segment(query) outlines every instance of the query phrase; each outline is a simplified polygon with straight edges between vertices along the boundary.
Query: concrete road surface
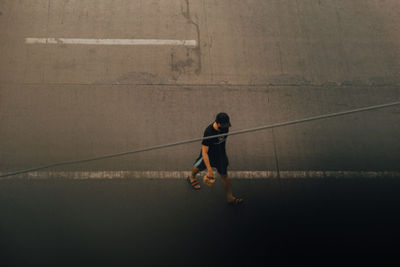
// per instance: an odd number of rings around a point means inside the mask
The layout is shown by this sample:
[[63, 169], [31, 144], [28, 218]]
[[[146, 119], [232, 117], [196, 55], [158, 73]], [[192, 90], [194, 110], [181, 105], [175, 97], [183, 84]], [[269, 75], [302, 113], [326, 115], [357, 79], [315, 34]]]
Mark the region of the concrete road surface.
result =
[[201, 191], [192, 191], [184, 179], [123, 179], [119, 180], [21, 179], [0, 180], [0, 266], [7, 266], [262, 266], [311, 264], [339, 266], [343, 265], [399, 263], [398, 252], [400, 246], [399, 213], [400, 197], [399, 193], [400, 180], [387, 178], [373, 179], [236, 179], [232, 180], [234, 192], [247, 200], [242, 206], [234, 209], [225, 203], [224, 190], [219, 178], [212, 188], [202, 187]]
[[[95, 0], [1, 0], [0, 8], [0, 172], [6, 172], [61, 161], [93, 157], [202, 136], [204, 130], [219, 112], [224, 111], [231, 115], [231, 131], [400, 100], [400, 2], [396, 0], [268, 0], [213, 1], [171, 0], [167, 1]], [[228, 150], [233, 171], [399, 171], [400, 145], [399, 107], [304, 124], [229, 138]], [[59, 171], [105, 171], [116, 170], [139, 171], [188, 171], [200, 150], [199, 143], [155, 152], [92, 163], [59, 167]], [[119, 40], [193, 40], [197, 45], [106, 45], [99, 42], [104, 39]], [[99, 44], [65, 43], [64, 39], [98, 40]], [[29, 43], [27, 38], [54, 38], [46, 43]]]

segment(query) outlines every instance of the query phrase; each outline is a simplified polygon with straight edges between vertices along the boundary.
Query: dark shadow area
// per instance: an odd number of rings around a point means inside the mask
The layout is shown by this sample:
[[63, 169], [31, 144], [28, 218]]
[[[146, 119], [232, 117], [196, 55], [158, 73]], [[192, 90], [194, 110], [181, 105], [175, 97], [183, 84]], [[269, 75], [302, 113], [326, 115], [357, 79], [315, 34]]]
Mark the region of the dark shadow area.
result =
[[0, 181], [0, 257], [2, 266], [199, 266], [228, 265], [241, 266], [288, 264], [371, 264], [394, 263], [399, 261], [395, 253], [399, 248], [399, 226], [400, 179], [346, 179], [232, 180], [234, 190], [237, 194], [246, 198], [246, 203], [237, 209], [225, 204], [223, 189], [219, 179], [212, 189], [203, 187], [201, 191], [192, 191], [184, 180], [35, 180], [14, 179]]

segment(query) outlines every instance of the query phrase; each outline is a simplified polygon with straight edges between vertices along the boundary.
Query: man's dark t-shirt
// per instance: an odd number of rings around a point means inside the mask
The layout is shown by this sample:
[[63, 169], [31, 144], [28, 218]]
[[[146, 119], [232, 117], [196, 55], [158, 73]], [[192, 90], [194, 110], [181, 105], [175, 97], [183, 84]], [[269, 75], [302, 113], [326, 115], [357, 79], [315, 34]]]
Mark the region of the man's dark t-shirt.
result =
[[[222, 136], [224, 137], [218, 137], [205, 140], [202, 141], [202, 145], [208, 146], [209, 147], [208, 154], [210, 161], [210, 162], [227, 163], [228, 159], [226, 153], [226, 144], [227, 136]], [[215, 130], [212, 123], [205, 129], [203, 137], [211, 136], [216, 135], [227, 133], [230, 131], [228, 130], [224, 132], [223, 131], [219, 132], [220, 131]], [[200, 157], [202, 154], [200, 150], [200, 152]]]

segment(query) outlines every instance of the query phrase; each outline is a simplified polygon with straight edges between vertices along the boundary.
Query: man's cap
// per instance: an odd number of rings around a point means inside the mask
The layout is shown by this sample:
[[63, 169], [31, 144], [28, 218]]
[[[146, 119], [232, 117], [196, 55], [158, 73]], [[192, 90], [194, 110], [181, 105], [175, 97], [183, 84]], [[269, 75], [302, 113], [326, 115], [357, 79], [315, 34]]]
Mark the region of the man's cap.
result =
[[218, 113], [216, 117], [216, 122], [221, 124], [221, 127], [224, 128], [229, 127], [231, 126], [230, 122], [230, 118], [229, 118], [228, 114], [227, 114], [223, 112], [219, 113]]

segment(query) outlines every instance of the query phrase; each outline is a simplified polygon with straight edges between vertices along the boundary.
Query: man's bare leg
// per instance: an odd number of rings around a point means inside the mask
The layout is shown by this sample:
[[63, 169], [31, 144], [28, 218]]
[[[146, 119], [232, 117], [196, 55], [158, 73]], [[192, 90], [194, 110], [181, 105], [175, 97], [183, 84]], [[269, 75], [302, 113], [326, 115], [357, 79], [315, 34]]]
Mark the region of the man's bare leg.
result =
[[[221, 174], [221, 179], [224, 186], [226, 190], [227, 195], [227, 201], [229, 202], [233, 202], [235, 199], [235, 197], [233, 196], [231, 187], [228, 175], [226, 174]], [[239, 202], [242, 202], [243, 200], [244, 199], [239, 199]]]
[[[192, 172], [190, 176], [190, 182], [193, 182], [195, 179], [198, 172], [199, 174], [199, 169], [196, 167], [195, 166], [192, 170]], [[200, 189], [200, 184], [196, 184], [198, 185], [194, 186], [196, 189]]]
[[234, 198], [232, 192], [230, 183], [229, 178], [227, 174], [221, 174], [221, 179], [226, 191], [227, 195], [227, 201], [229, 202], [233, 201]]

